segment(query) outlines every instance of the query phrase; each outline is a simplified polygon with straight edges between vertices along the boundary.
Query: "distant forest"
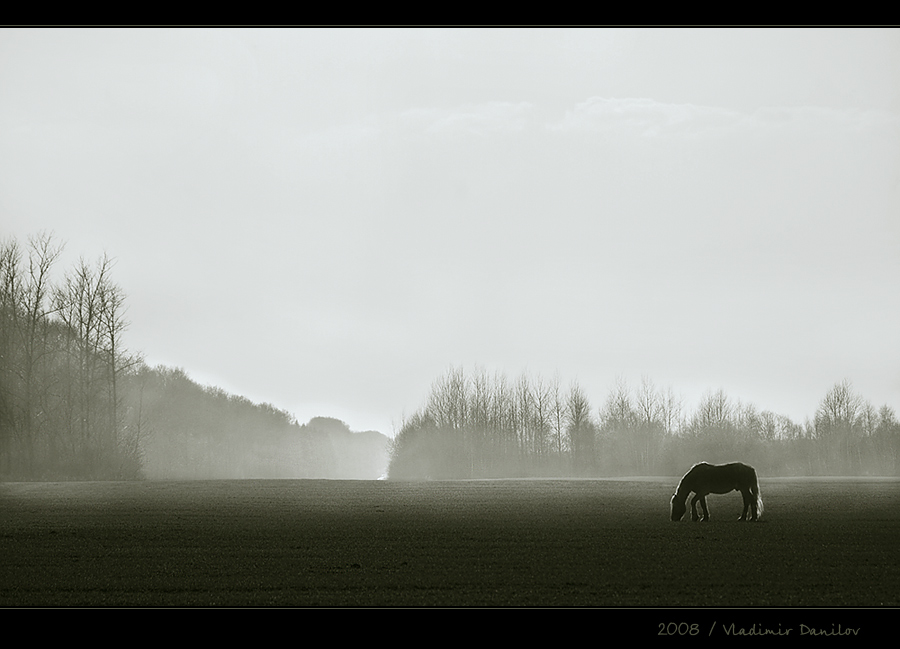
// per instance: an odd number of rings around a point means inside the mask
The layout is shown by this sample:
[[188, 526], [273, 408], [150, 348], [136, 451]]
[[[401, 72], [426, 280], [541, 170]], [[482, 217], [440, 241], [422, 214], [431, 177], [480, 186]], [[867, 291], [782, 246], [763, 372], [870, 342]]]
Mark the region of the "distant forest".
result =
[[837, 384], [822, 398], [813, 418], [799, 425], [787, 417], [729, 398], [722, 390], [707, 392], [693, 411], [688, 413], [671, 389], [661, 390], [645, 379], [635, 390], [619, 382], [596, 413], [583, 390], [576, 383], [563, 390], [558, 381], [523, 376], [511, 382], [505, 375], [476, 371], [467, 376], [461, 368], [454, 368], [435, 381], [424, 406], [404, 422], [391, 447], [390, 479], [448, 479], [499, 477], [610, 476], [681, 475], [697, 461], [720, 463], [737, 460], [752, 464], [765, 476], [852, 475], [900, 476], [900, 424], [889, 406], [878, 409], [854, 392], [848, 380]]
[[318, 417], [301, 426], [286, 412], [192, 382], [182, 369], [148, 368], [139, 355], [124, 348], [123, 335], [126, 328], [124, 291], [111, 279], [112, 263], [106, 256], [93, 265], [82, 260], [57, 283], [51, 282], [51, 270], [63, 247], [44, 233], [30, 239], [24, 250], [14, 239], [0, 244], [0, 480], [78, 480], [159, 478], [178, 479], [245, 478], [379, 478], [387, 463], [388, 438], [377, 432], [354, 433], [340, 420]]
[[299, 425], [292, 415], [269, 404], [254, 404], [245, 398], [229, 394], [219, 388], [199, 386], [181, 370], [164, 368], [151, 369], [144, 366], [131, 376], [133, 425], [140, 427], [143, 469], [147, 477], [163, 479], [304, 478], [355, 479], [377, 479], [383, 476], [388, 460], [388, 438], [379, 432], [371, 431], [354, 433], [340, 420], [317, 416], [305, 424]]

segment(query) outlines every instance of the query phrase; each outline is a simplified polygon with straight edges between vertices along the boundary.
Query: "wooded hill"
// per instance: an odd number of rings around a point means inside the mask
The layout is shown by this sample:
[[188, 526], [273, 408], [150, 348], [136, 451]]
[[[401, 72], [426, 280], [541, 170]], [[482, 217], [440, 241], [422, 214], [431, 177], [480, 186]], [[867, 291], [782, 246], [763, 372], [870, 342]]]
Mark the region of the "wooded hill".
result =
[[269, 404], [254, 404], [245, 398], [229, 394], [219, 388], [199, 386], [180, 369], [142, 367], [129, 378], [131, 399], [130, 412], [135, 416], [134, 425], [140, 425], [143, 471], [147, 478], [165, 479], [314, 478], [347, 479], [377, 479], [387, 472], [389, 438], [375, 431], [352, 432], [343, 421], [318, 416], [300, 426], [292, 415]]

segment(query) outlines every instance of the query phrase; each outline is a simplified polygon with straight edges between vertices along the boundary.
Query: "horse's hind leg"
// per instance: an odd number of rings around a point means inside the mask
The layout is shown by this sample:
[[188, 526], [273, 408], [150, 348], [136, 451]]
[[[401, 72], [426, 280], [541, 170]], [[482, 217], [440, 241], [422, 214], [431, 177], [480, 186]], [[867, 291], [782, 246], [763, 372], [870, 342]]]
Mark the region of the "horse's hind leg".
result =
[[757, 494], [752, 491], [754, 490], [749, 490], [747, 498], [750, 500], [751, 515], [749, 520], [754, 522], [757, 521], [759, 512], [758, 511], [758, 499]]
[[[739, 521], [743, 521], [747, 520], [748, 511], [752, 506], [755, 509], [755, 501], [752, 496], [749, 490], [743, 489], [741, 492], [743, 500], [743, 509], [742, 514], [739, 519]], [[754, 512], [753, 520], [755, 518], [755, 511]]]

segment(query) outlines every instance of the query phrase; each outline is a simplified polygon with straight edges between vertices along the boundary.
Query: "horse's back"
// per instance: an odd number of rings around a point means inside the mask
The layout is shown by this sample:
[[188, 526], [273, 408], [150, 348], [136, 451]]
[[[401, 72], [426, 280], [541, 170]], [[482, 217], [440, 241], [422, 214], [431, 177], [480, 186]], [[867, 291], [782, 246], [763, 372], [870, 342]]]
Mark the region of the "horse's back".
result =
[[755, 469], [742, 463], [738, 462], [721, 465], [713, 465], [703, 462], [694, 466], [691, 471], [695, 476], [695, 491], [709, 493], [724, 494], [734, 490], [741, 490], [756, 483]]

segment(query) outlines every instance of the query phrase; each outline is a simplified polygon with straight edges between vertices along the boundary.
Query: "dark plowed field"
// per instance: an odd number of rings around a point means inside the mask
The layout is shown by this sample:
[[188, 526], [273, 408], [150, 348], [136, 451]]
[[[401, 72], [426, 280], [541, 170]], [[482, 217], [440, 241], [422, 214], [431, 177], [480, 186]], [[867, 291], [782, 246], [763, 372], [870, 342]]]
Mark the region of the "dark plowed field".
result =
[[0, 484], [0, 606], [176, 606], [700, 606], [871, 606], [900, 606], [900, 480], [763, 480], [764, 515], [758, 523], [737, 523], [742, 503], [739, 493], [709, 497], [712, 521], [670, 523], [667, 504], [678, 479], [611, 481], [488, 481], [415, 483], [348, 481], [253, 481]]

